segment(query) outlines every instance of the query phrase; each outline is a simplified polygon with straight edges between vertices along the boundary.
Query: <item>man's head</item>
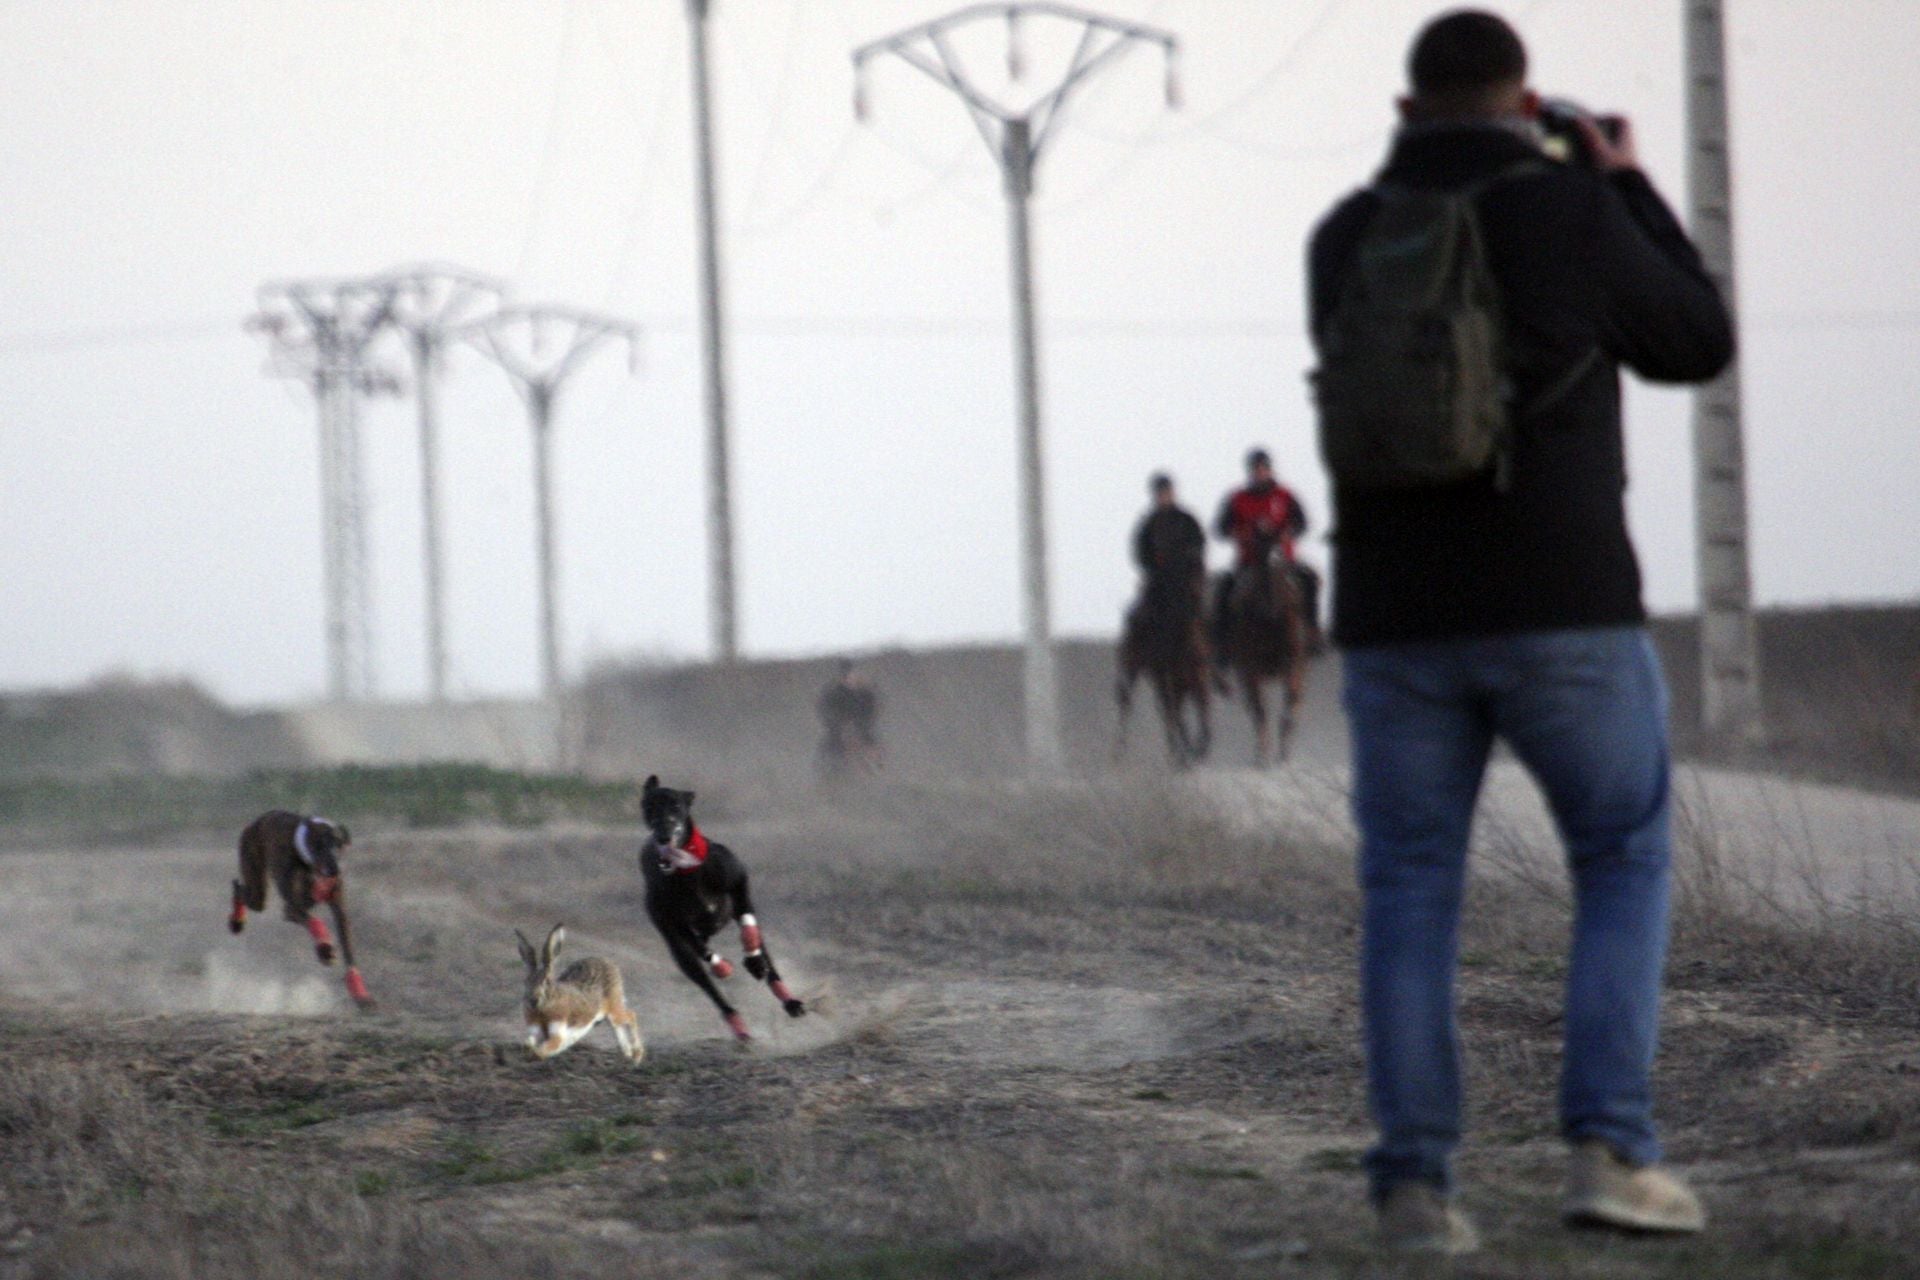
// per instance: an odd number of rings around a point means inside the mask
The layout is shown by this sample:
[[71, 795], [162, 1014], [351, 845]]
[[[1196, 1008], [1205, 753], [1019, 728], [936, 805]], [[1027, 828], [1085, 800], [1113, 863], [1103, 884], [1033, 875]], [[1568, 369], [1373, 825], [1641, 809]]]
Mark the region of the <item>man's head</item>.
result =
[[1519, 36], [1505, 20], [1487, 11], [1465, 9], [1448, 12], [1430, 22], [1416, 37], [1407, 62], [1411, 94], [1400, 101], [1401, 114], [1410, 121], [1433, 121], [1532, 118], [1538, 111], [1538, 96], [1526, 87], [1527, 56]]
[[1150, 477], [1148, 487], [1151, 498], [1156, 508], [1165, 509], [1174, 505], [1175, 499], [1174, 483], [1170, 475], [1164, 472], [1158, 472]]
[[1246, 464], [1249, 483], [1256, 486], [1268, 486], [1275, 483], [1275, 474], [1270, 456], [1264, 448], [1255, 448], [1249, 452], [1246, 458]]

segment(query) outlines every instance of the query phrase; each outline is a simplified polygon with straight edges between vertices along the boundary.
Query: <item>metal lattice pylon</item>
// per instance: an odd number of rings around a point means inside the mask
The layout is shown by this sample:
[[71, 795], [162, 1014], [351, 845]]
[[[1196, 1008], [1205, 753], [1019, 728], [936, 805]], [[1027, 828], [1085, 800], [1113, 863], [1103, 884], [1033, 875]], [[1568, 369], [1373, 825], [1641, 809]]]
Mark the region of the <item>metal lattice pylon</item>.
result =
[[247, 325], [272, 341], [271, 370], [308, 381], [318, 409], [323, 563], [324, 629], [328, 660], [328, 696], [335, 701], [373, 698], [377, 689], [368, 531], [369, 511], [359, 433], [358, 401], [363, 395], [398, 391], [398, 380], [367, 362], [369, 348], [391, 315], [393, 287], [372, 281], [311, 280], [269, 283], [258, 290], [259, 309]]

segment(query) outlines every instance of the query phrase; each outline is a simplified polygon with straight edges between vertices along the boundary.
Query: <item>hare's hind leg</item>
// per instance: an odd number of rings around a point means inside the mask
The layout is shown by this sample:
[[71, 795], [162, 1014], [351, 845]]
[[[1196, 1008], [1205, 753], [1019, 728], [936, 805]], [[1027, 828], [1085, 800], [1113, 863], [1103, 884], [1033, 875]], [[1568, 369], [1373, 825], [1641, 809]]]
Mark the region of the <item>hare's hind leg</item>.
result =
[[607, 1016], [621, 1050], [630, 1061], [637, 1065], [645, 1060], [645, 1047], [637, 1017], [630, 1009], [622, 1004], [609, 1010]]

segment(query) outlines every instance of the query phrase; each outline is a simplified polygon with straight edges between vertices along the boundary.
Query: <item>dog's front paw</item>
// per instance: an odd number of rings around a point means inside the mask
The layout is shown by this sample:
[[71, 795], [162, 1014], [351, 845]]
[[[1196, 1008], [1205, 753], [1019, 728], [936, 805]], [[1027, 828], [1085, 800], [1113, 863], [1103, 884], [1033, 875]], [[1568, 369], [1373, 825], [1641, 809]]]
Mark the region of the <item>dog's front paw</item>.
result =
[[239, 917], [231, 917], [228, 922], [228, 926], [230, 933], [237, 935], [243, 931], [244, 927], [244, 919]]
[[796, 1018], [803, 1016], [807, 1011], [804, 1002], [797, 998], [789, 998], [783, 1001], [783, 1007], [789, 1016]]
[[764, 953], [757, 952], [744, 956], [744, 963], [750, 975], [757, 980], [764, 980], [768, 972], [768, 964]]
[[335, 947], [330, 943], [319, 943], [315, 948], [317, 959], [324, 965], [332, 965], [335, 960]]

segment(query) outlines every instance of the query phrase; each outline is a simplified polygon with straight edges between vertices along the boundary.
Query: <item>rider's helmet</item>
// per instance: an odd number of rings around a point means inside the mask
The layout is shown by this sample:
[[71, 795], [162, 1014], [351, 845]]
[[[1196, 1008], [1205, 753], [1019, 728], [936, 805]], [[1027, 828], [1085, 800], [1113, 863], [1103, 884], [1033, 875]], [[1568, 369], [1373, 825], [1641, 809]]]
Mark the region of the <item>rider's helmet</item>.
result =
[[1170, 492], [1174, 486], [1173, 479], [1167, 472], [1158, 471], [1149, 476], [1148, 487], [1150, 494], [1157, 495], [1164, 492]]
[[1259, 467], [1272, 467], [1272, 462], [1269, 453], [1263, 448], [1255, 447], [1246, 456], [1245, 463], [1246, 467], [1250, 472]]

